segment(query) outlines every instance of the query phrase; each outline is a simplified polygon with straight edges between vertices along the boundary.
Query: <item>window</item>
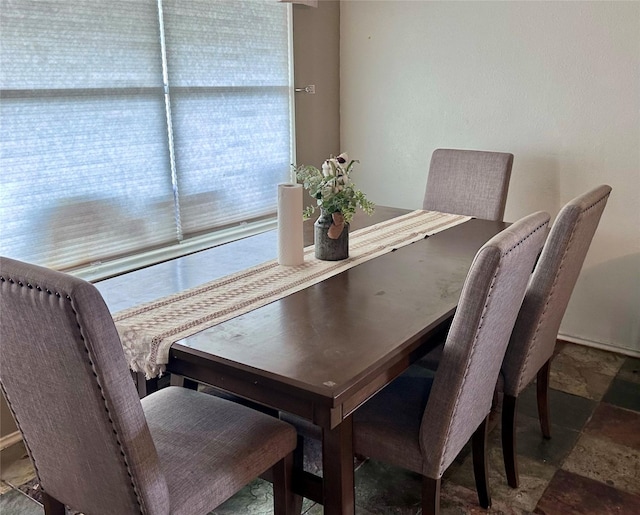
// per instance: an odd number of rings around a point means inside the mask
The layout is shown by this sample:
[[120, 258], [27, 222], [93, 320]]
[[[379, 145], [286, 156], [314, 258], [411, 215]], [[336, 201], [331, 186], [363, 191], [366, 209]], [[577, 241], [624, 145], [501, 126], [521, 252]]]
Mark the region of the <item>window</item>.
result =
[[[278, 184], [289, 178], [292, 149], [290, 43], [290, 8], [272, 0], [113, 0], [107, 3], [92, 0], [0, 1], [0, 172], [2, 176], [0, 211], [3, 229], [0, 244], [1, 254], [65, 271], [93, 265], [93, 277], [114, 272], [103, 263], [142, 254], [167, 258], [167, 246], [183, 253], [202, 235], [232, 233], [237, 237], [254, 222], [274, 219]], [[139, 266], [143, 261], [129, 260], [126, 266]]]

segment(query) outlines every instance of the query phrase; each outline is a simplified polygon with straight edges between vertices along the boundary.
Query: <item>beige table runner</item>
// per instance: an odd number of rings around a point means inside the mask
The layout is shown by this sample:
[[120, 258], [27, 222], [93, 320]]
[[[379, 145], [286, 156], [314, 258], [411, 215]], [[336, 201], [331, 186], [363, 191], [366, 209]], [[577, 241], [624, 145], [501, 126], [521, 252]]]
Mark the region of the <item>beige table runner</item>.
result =
[[262, 264], [158, 300], [118, 312], [114, 318], [130, 368], [134, 371], [144, 372], [148, 379], [162, 374], [167, 367], [170, 345], [181, 339], [294, 293], [366, 261], [466, 221], [472, 217], [418, 210], [350, 233], [349, 258], [341, 261], [323, 261], [315, 258], [313, 245], [304, 249], [304, 264], [297, 266], [281, 266], [275, 259]]

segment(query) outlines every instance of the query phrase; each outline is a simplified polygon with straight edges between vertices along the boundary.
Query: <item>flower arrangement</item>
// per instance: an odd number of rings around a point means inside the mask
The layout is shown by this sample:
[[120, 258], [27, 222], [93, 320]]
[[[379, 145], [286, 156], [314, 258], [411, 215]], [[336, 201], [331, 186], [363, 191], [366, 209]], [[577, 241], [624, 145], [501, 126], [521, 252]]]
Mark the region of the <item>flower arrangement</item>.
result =
[[[301, 165], [295, 169], [296, 178], [316, 201], [318, 207], [329, 214], [340, 213], [346, 223], [351, 221], [358, 207], [368, 214], [372, 214], [375, 205], [367, 199], [364, 193], [356, 188], [351, 179], [350, 175], [357, 160], [349, 161], [347, 153], [342, 153], [336, 157], [331, 157], [324, 162], [321, 170], [311, 165]], [[316, 206], [307, 206], [303, 214], [306, 220], [315, 212]]]

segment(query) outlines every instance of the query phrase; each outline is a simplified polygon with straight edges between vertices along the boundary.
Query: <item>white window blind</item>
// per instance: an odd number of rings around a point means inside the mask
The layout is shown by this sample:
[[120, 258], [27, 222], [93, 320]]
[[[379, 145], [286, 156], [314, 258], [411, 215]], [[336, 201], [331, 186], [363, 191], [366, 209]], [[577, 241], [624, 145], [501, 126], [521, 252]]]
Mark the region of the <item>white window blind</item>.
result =
[[290, 176], [291, 148], [289, 13], [286, 7], [270, 0], [227, 1], [147, 0], [113, 0], [107, 3], [86, 0], [16, 1], [0, 0], [0, 12], [0, 206], [2, 254], [60, 269], [69, 269], [166, 246], [193, 235], [275, 214], [278, 183]]

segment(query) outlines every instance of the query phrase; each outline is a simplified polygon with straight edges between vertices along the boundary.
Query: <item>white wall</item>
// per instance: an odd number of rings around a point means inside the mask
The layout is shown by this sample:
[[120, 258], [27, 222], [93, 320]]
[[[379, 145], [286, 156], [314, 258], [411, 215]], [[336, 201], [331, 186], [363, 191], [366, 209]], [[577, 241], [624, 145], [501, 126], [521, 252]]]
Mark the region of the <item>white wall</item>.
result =
[[632, 353], [640, 352], [640, 2], [492, 2], [342, 1], [341, 6], [341, 148], [362, 162], [355, 181], [376, 203], [413, 208], [421, 207], [430, 157], [434, 148], [445, 147], [508, 151], [515, 155], [505, 218], [511, 222], [535, 210], [546, 210], [554, 217], [565, 202], [600, 183], [609, 183], [613, 190], [561, 328], [561, 338], [599, 346], [612, 346]]

